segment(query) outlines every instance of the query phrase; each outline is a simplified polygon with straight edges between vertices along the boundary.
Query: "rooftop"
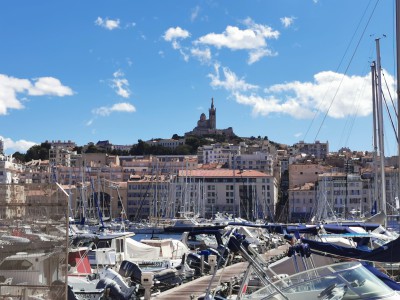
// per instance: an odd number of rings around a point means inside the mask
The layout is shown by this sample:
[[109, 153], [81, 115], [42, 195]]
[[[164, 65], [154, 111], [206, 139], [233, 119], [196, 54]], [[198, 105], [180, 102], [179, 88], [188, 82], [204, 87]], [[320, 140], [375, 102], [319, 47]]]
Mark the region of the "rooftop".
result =
[[268, 175], [262, 172], [254, 170], [243, 170], [221, 169], [215, 169], [211, 170], [203, 169], [199, 169], [195, 170], [179, 170], [179, 176], [182, 177], [188, 176], [191, 177], [236, 177], [240, 178], [240, 177], [244, 178], [251, 177], [268, 177]]

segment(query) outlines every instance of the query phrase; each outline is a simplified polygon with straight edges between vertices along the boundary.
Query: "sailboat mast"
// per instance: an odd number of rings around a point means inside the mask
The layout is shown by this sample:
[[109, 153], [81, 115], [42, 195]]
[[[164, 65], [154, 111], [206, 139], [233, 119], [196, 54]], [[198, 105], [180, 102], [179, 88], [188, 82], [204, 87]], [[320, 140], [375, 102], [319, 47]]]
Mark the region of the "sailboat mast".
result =
[[[373, 158], [374, 180], [373, 199], [372, 203], [370, 200], [370, 206], [371, 212], [375, 201], [378, 201], [378, 167], [377, 154], [378, 150], [377, 127], [377, 105], [376, 96], [377, 92], [376, 85], [376, 71], [375, 60], [371, 65], [371, 69], [372, 91], [372, 96], [373, 118], [373, 148], [374, 146]], [[376, 211], [373, 213], [377, 213]]]
[[379, 145], [380, 161], [381, 183], [381, 208], [382, 212], [386, 215], [386, 195], [385, 172], [385, 167], [384, 144], [383, 121], [383, 110], [382, 99], [381, 70], [380, 47], [379, 43], [379, 39], [376, 39], [376, 47], [377, 59], [376, 63], [377, 81], [377, 95], [378, 107], [377, 111], [378, 115], [378, 127]]
[[400, 64], [399, 60], [400, 56], [400, 6], [400, 0], [396, 0], [396, 63], [397, 91], [397, 104], [398, 114], [397, 112], [398, 118], [397, 123], [398, 127], [397, 131], [398, 151], [398, 172], [399, 172], [398, 176], [397, 191], [399, 190], [400, 182], [400, 141], [399, 137], [400, 129], [400, 116], [399, 112], [400, 108], [400, 75], [399, 77], [400, 71]]

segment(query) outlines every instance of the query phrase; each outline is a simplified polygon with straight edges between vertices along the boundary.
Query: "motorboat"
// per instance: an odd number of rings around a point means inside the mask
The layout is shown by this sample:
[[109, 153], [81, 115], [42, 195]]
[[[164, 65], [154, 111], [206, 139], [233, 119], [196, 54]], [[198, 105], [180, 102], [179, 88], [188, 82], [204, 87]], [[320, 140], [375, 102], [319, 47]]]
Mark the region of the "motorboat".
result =
[[[325, 300], [356, 299], [400, 299], [400, 295], [397, 291], [400, 286], [395, 282], [391, 280], [396, 289], [376, 275], [380, 272], [374, 268], [374, 273], [357, 261], [338, 262], [317, 267], [314, 263], [310, 248], [305, 244], [298, 244], [290, 246], [288, 252], [289, 258], [274, 263], [275, 265], [292, 260], [295, 267], [291, 274], [276, 273], [269, 263], [257, 252], [256, 248], [249, 243], [244, 235], [232, 233], [228, 245], [230, 251], [240, 253], [248, 263], [248, 267], [243, 276], [236, 295], [236, 299], [260, 299], [283, 300], [298, 300], [321, 299]], [[206, 295], [198, 299], [226, 299], [225, 295], [218, 295], [207, 289]], [[302, 265], [304, 269], [300, 270], [298, 265]]]
[[34, 299], [28, 297], [38, 297], [35, 299], [53, 299], [51, 294], [55, 289], [59, 290], [59, 298], [64, 297], [66, 288], [65, 277], [63, 274], [62, 266], [59, 261], [63, 258], [63, 252], [58, 252], [40, 253], [34, 253], [20, 252], [6, 257], [0, 261], [0, 291], [0, 295], [4, 296], [11, 295], [20, 299]]
[[400, 299], [400, 295], [381, 281], [369, 271], [359, 262], [343, 262], [301, 272], [290, 276], [286, 276], [270, 282], [263, 287], [249, 294], [244, 294], [242, 299], [258, 299], [289, 300], [294, 299], [298, 300], [321, 299], [393, 299]]

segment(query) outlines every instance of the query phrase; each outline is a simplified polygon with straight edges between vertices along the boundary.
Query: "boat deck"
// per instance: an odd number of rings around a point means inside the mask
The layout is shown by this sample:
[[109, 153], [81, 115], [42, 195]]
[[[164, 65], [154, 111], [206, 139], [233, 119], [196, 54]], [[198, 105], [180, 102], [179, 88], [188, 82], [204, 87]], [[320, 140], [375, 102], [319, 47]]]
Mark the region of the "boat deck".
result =
[[[207, 275], [174, 288], [161, 293], [155, 297], [151, 297], [154, 299], [172, 300], [189, 299], [196, 299], [201, 296], [204, 295], [210, 283], [212, 275]], [[247, 270], [248, 262], [240, 262], [222, 269], [218, 270], [210, 288], [212, 289], [216, 288], [220, 282], [229, 282], [232, 278], [237, 277]], [[289, 245], [286, 244], [270, 250], [263, 254], [264, 257], [267, 261], [271, 258], [275, 256], [281, 255], [287, 250]]]

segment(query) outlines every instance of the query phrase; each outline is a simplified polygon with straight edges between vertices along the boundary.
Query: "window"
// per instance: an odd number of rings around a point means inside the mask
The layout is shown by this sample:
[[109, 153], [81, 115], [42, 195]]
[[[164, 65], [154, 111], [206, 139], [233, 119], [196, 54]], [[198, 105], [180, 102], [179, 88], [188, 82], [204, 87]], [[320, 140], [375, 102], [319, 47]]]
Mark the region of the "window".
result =
[[5, 260], [7, 261], [3, 261], [3, 262], [0, 266], [0, 270], [28, 270], [32, 265], [32, 263], [27, 260]]

